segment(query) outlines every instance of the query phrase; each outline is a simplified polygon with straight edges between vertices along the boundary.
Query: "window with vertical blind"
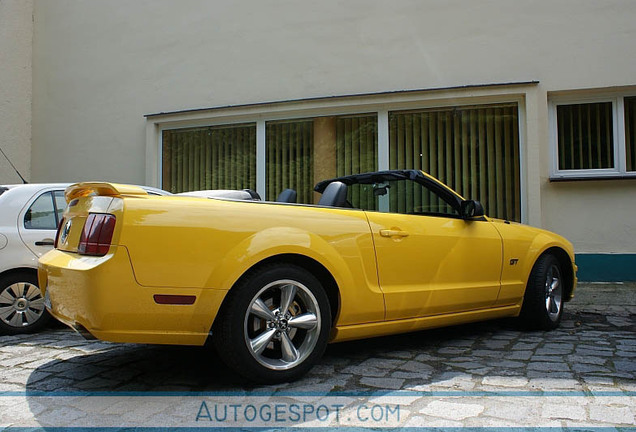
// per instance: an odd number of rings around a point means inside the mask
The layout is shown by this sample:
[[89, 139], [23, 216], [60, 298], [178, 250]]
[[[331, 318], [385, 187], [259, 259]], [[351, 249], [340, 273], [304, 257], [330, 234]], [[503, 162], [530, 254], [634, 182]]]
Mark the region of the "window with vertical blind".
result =
[[612, 102], [607, 102], [561, 105], [557, 106], [558, 148], [558, 170], [576, 170], [614, 168], [613, 152], [614, 148]]
[[517, 104], [501, 104], [497, 105], [448, 108], [389, 113], [389, 169], [420, 169], [439, 179], [466, 198], [480, 201], [490, 216], [517, 221], [521, 221], [521, 199], [518, 113]]
[[[377, 115], [359, 115], [361, 116], [339, 117], [336, 122], [336, 146], [337, 150], [336, 167], [337, 177], [373, 171], [378, 170], [377, 151], [378, 144], [377, 129]], [[353, 207], [372, 210], [377, 210], [377, 202], [372, 190], [363, 188], [358, 185], [354, 185], [349, 192], [349, 200]]]
[[298, 203], [311, 203], [313, 199], [313, 167], [314, 163], [313, 150], [313, 120], [308, 120], [268, 122], [266, 128], [266, 182], [267, 200], [275, 201], [279, 193], [288, 188], [296, 190]]
[[337, 151], [336, 168], [337, 176], [343, 176], [377, 170], [377, 115], [359, 115], [361, 116], [338, 117], [336, 121], [336, 147]]
[[598, 97], [592, 99], [569, 100], [565, 97], [557, 97], [551, 103], [551, 109], [553, 160], [551, 178], [556, 179], [606, 177], [621, 177], [636, 176], [636, 96], [614, 95], [606, 98]]
[[[467, 198], [480, 200], [490, 216], [521, 221], [521, 193], [518, 112], [516, 103], [391, 111], [386, 125], [379, 125], [378, 113], [366, 113], [290, 119], [260, 120], [264, 133], [259, 136], [263, 161], [257, 161], [257, 122], [237, 124], [162, 130], [162, 188], [175, 193], [203, 189], [256, 189], [259, 177], [262, 198], [273, 202], [283, 190], [289, 188], [297, 190], [297, 203], [315, 204], [320, 196], [312, 190], [315, 184], [324, 179], [384, 169], [420, 169], [438, 178]], [[353, 187], [349, 199], [354, 207], [378, 211], [378, 201], [371, 190]], [[379, 126], [388, 130], [388, 142], [382, 144], [390, 157], [379, 166]], [[625, 109], [635, 111], [633, 103]]]
[[162, 188], [173, 193], [211, 189], [256, 189], [256, 124], [244, 124], [242, 125], [216, 126], [166, 130], [162, 131]]
[[377, 115], [356, 115], [350, 116], [319, 117], [308, 119], [274, 121], [266, 123], [266, 200], [274, 201], [283, 189], [289, 188], [297, 190], [297, 203], [313, 203], [317, 201], [312, 188], [317, 182], [326, 178], [377, 170]]

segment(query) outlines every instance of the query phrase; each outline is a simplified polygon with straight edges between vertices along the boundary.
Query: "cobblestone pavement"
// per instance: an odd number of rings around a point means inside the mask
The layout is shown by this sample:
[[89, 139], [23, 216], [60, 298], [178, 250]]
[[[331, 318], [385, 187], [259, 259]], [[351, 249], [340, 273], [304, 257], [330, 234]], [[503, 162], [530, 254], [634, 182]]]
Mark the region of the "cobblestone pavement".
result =
[[576, 300], [567, 306], [561, 328], [551, 332], [523, 332], [506, 320], [331, 345], [321, 362], [301, 381], [274, 386], [250, 387], [217, 361], [208, 348], [129, 345], [87, 341], [60, 325], [35, 335], [0, 337], [0, 428], [51, 426], [185, 426], [269, 426], [462, 427], [600, 427], [635, 428], [636, 420], [636, 285], [586, 285], [580, 285]]

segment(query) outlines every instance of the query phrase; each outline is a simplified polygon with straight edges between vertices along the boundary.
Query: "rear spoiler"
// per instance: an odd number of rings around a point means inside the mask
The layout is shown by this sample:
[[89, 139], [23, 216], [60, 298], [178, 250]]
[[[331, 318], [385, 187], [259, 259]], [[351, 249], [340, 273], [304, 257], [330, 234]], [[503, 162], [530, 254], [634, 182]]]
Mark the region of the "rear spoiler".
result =
[[119, 184], [102, 182], [83, 182], [68, 186], [65, 191], [65, 198], [67, 202], [80, 197], [100, 195], [101, 196], [141, 195], [146, 196], [147, 192], [142, 188], [137, 186]]

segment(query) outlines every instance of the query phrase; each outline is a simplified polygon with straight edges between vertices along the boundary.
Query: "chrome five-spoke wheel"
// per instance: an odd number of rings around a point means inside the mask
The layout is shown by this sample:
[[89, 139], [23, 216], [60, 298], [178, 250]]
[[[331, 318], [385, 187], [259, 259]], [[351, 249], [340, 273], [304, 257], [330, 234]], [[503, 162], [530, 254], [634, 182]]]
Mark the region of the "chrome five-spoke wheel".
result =
[[529, 277], [520, 314], [521, 324], [530, 329], [550, 330], [555, 328], [559, 325], [563, 312], [563, 305], [567, 288], [563, 276], [563, 268], [556, 256], [550, 253], [545, 253], [538, 258], [533, 267]]
[[303, 362], [312, 352], [316, 344], [320, 330], [320, 307], [315, 297], [308, 288], [299, 282], [291, 280], [279, 280], [271, 283], [262, 288], [254, 297], [245, 316], [244, 327], [245, 341], [252, 355], [261, 365], [274, 370], [282, 370], [289, 369]]
[[213, 327], [212, 337], [218, 353], [225, 363], [237, 373], [257, 382], [270, 383], [289, 381], [299, 377], [308, 371], [324, 352], [331, 327], [331, 312], [329, 299], [319, 280], [304, 268], [292, 264], [280, 263], [263, 266], [238, 282], [229, 292]]
[[560, 315], [562, 304], [562, 287], [560, 271], [558, 265], [552, 263], [547, 272], [545, 284], [545, 305], [548, 316], [551, 321], [557, 321]]

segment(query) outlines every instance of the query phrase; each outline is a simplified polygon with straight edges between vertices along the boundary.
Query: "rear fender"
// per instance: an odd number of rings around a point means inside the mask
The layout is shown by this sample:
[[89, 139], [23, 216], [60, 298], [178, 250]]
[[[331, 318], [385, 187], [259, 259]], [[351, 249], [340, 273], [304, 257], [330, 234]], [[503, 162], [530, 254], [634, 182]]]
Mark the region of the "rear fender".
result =
[[265, 259], [278, 255], [287, 254], [295, 254], [307, 256], [322, 264], [332, 275], [339, 286], [351, 285], [354, 277], [340, 255], [327, 241], [313, 233], [296, 228], [286, 227], [275, 227], [260, 231], [245, 239], [226, 254], [222, 262], [215, 269], [211, 275], [206, 286], [229, 290], [247, 270]]
[[[358, 255], [344, 254], [323, 238], [313, 233], [292, 227], [276, 227], [263, 230], [247, 238], [233, 248], [215, 268], [206, 285], [210, 287], [230, 290], [242, 275], [264, 260], [281, 255], [294, 254], [310, 258], [319, 263], [331, 274], [337, 285], [341, 301], [339, 325], [378, 321], [384, 318], [384, 299], [377, 283], [377, 273], [371, 274], [365, 267], [366, 260], [360, 254], [365, 252], [358, 248]], [[357, 239], [352, 236], [350, 247], [358, 247]], [[348, 253], [354, 250], [340, 244]], [[374, 260], [371, 267], [375, 270]], [[348, 264], [343, 257], [349, 259]]]

